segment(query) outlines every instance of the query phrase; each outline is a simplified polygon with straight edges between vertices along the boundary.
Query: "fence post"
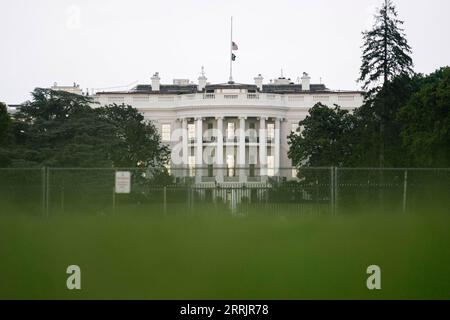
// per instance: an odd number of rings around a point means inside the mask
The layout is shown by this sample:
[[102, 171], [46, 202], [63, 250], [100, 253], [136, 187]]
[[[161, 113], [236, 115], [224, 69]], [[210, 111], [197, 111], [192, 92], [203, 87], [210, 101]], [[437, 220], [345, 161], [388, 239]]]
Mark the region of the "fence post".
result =
[[113, 215], [117, 214], [116, 213], [116, 187], [114, 184], [113, 189]]
[[163, 191], [163, 211], [165, 215], [167, 211], [167, 188], [168, 187], [164, 186]]
[[65, 189], [63, 185], [61, 188], [61, 210], [64, 215], [65, 211], [65, 205], [64, 201], [65, 199], [64, 200], [65, 193]]
[[46, 197], [46, 218], [50, 217], [49, 216], [49, 203], [50, 187], [49, 180], [50, 172], [50, 168], [46, 167], [46, 188], [45, 190], [46, 194], [45, 199]]
[[404, 178], [403, 195], [403, 213], [407, 212], [406, 211], [407, 195], [407, 185], [408, 175], [408, 171], [409, 170], [405, 169], [404, 174]]
[[338, 167], [335, 167], [334, 170], [334, 205], [335, 209], [334, 210], [334, 214], [337, 215], [338, 211], [338, 175]]
[[186, 185], [185, 188], [186, 193], [187, 197], [187, 206], [189, 212], [191, 208], [190, 199], [190, 190], [189, 185]]
[[336, 214], [335, 213], [334, 193], [334, 167], [330, 167], [330, 202], [332, 215]]
[[42, 167], [42, 205], [42, 214], [45, 218], [46, 216], [46, 206], [47, 208], [46, 201], [46, 166]]
[[112, 190], [112, 212], [114, 216], [116, 212], [116, 188], [115, 190], [116, 182], [116, 176], [117, 170], [115, 167], [113, 170], [113, 178], [112, 185], [113, 183]]

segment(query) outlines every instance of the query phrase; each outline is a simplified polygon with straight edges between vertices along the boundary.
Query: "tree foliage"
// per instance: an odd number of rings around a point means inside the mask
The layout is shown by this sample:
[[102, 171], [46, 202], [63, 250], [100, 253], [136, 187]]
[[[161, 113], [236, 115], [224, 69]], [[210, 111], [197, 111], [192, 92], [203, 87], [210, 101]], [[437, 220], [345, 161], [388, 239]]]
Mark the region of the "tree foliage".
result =
[[169, 150], [167, 146], [161, 144], [161, 138], [155, 126], [150, 123], [145, 122], [143, 115], [134, 108], [130, 106], [114, 104], [97, 109], [99, 117], [115, 127], [115, 138], [117, 142], [109, 152], [114, 165], [123, 167], [132, 166], [138, 166], [145, 167], [149, 165], [155, 166], [166, 163], [169, 159]]
[[[392, 111], [394, 102], [388, 99], [393, 94], [388, 92], [390, 88], [389, 83], [394, 79], [400, 77], [407, 77], [413, 74], [413, 62], [410, 56], [412, 48], [408, 45], [404, 31], [402, 28], [403, 21], [399, 20], [395, 6], [391, 0], [384, 0], [384, 3], [375, 16], [375, 22], [372, 30], [363, 32], [363, 37], [364, 43], [362, 47], [363, 51], [359, 82], [363, 82], [363, 89], [366, 90], [366, 105], [374, 104], [373, 108], [370, 108], [361, 114], [371, 117], [365, 120], [370, 121], [377, 121], [376, 125], [378, 129], [379, 137], [376, 144], [378, 148], [378, 165], [383, 168], [386, 164], [385, 154], [386, 142], [386, 136], [391, 134], [386, 132], [386, 128], [389, 116]], [[377, 113], [371, 112], [371, 109]]]
[[24, 104], [16, 115], [12, 125], [14, 144], [12, 148], [12, 165], [17, 166], [90, 167], [117, 167], [145, 165], [151, 160], [162, 162], [167, 160], [168, 156], [167, 147], [161, 146], [160, 140], [155, 127], [152, 123], [143, 121], [143, 117], [133, 108], [123, 105], [115, 105], [95, 108], [91, 108], [92, 100], [88, 97], [61, 91], [55, 91], [48, 89], [36, 88], [32, 94], [32, 100]]
[[6, 138], [7, 131], [10, 125], [11, 120], [8, 114], [6, 105], [4, 103], [0, 102], [0, 145]]
[[[403, 128], [403, 124], [398, 118], [398, 114], [400, 110], [407, 102], [420, 85], [418, 76], [399, 75], [384, 85], [373, 99], [366, 100], [362, 106], [354, 111], [355, 123], [353, 134], [359, 140], [353, 145], [353, 149], [349, 163], [353, 166], [361, 166], [374, 167], [380, 165], [380, 149], [383, 149], [383, 165], [388, 167], [408, 165], [409, 160], [406, 154], [401, 135]], [[384, 109], [384, 105], [387, 101], [390, 108]], [[383, 122], [383, 129], [380, 133], [380, 123]]]
[[[347, 110], [341, 110], [339, 106], [335, 105], [333, 109], [319, 103], [309, 110], [309, 114], [304, 120], [299, 122], [299, 127], [298, 132], [292, 133], [289, 137], [289, 142], [290, 148], [288, 155], [295, 166], [307, 166], [311, 167], [332, 166], [340, 166], [345, 165], [350, 156], [352, 148], [352, 138], [349, 133], [353, 130], [354, 124], [354, 118]], [[301, 132], [300, 133], [300, 128], [304, 128]]]
[[[310, 109], [309, 116], [299, 124], [304, 127], [302, 135], [292, 134], [289, 137], [290, 150], [289, 155], [295, 166], [327, 166], [370, 167], [377, 166], [378, 162], [379, 147], [383, 140], [388, 141], [385, 148], [385, 165], [391, 167], [450, 167], [450, 67], [445, 67], [428, 76], [416, 75], [411, 77], [407, 75], [399, 75], [383, 86], [374, 99], [360, 107], [350, 114], [336, 107], [332, 108], [319, 104]], [[389, 101], [390, 108], [384, 115], [385, 129], [381, 138], [378, 129], [381, 116], [380, 108], [383, 101]]]
[[9, 152], [8, 148], [9, 144], [9, 132], [11, 124], [11, 120], [7, 111], [7, 108], [5, 104], [0, 102], [0, 167], [9, 165], [10, 161], [9, 160]]
[[411, 75], [413, 72], [413, 63], [410, 56], [411, 52], [411, 48], [408, 44], [402, 26], [404, 22], [398, 19], [398, 15], [395, 6], [391, 0], [386, 0], [375, 16], [375, 22], [372, 30], [363, 32], [364, 43], [362, 47], [363, 51], [362, 60], [362, 64], [360, 68], [360, 76], [359, 81], [363, 82], [363, 89], [368, 90], [369, 96], [379, 91], [382, 85], [399, 75]]
[[421, 86], [412, 96], [399, 112], [399, 119], [403, 124], [403, 130], [401, 134], [404, 144], [408, 151], [408, 155], [411, 157], [413, 165], [417, 166], [434, 167], [446, 167], [450, 166], [450, 68], [446, 67], [439, 70], [427, 77], [421, 79]]

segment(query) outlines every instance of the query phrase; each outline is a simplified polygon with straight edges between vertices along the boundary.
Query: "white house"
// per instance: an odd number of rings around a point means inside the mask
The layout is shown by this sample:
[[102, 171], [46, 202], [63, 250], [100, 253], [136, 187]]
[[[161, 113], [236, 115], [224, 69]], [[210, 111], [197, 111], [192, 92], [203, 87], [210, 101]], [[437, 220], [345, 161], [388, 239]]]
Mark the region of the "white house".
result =
[[[227, 83], [209, 84], [203, 70], [196, 85], [186, 79], [175, 79], [172, 84], [161, 84], [158, 71], [151, 78], [151, 83], [138, 85], [129, 91], [96, 92], [93, 96], [95, 102], [104, 105], [115, 103], [131, 105], [141, 111], [145, 118], [154, 122], [160, 131], [163, 142], [170, 145], [172, 151], [171, 170], [174, 175], [194, 175], [197, 183], [212, 185], [232, 183], [251, 185], [265, 182], [268, 176], [280, 176], [291, 177], [296, 174], [289, 168], [293, 165], [287, 156], [288, 148], [287, 137], [292, 132], [297, 130], [299, 121], [306, 117], [309, 109], [319, 102], [331, 106], [335, 104], [346, 110], [352, 110], [360, 106], [363, 101], [362, 91], [337, 91], [328, 89], [324, 84], [311, 84], [309, 75], [304, 73], [300, 83], [295, 83], [281, 76], [264, 85], [261, 74], [254, 78], [255, 84]], [[183, 167], [187, 170], [176, 170]]]

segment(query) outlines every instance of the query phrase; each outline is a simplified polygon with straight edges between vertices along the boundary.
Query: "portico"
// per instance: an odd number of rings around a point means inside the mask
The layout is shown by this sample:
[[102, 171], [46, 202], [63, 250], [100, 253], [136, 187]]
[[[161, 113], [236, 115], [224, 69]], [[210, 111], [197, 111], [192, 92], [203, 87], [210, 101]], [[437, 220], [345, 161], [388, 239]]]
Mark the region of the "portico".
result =
[[[281, 127], [284, 119], [280, 117], [236, 115], [229, 114], [221, 116], [189, 117], [179, 118], [181, 125], [182, 162], [180, 166], [195, 166], [196, 180], [201, 183], [201, 177], [206, 173], [209, 166], [213, 166], [217, 183], [227, 181], [247, 182], [249, 177], [256, 175], [255, 168], [259, 169], [258, 176], [277, 175], [280, 162], [280, 149], [281, 145], [280, 134]], [[192, 137], [192, 132], [195, 132], [195, 137]]]

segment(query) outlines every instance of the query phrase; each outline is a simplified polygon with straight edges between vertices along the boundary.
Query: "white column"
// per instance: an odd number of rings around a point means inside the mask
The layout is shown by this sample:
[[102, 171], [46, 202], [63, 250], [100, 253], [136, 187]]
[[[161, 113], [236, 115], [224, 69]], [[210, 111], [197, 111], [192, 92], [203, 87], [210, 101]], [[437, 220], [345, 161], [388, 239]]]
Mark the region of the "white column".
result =
[[245, 158], [246, 154], [245, 154], [246, 149], [245, 144], [246, 146], [245, 135], [245, 123], [246, 117], [240, 117], [239, 134], [239, 160], [238, 164], [240, 169], [239, 170], [239, 181], [241, 182], [245, 182], [246, 180], [245, 168], [246, 164]]
[[189, 157], [188, 150], [188, 141], [187, 122], [187, 118], [183, 118], [182, 121], [182, 166], [185, 168], [189, 167], [188, 166], [188, 155]]
[[201, 167], [203, 166], [203, 129], [202, 124], [203, 118], [199, 117], [200, 118], [196, 118], [196, 180], [197, 182], [201, 182], [202, 171]]
[[259, 158], [260, 174], [262, 177], [267, 176], [267, 135], [266, 124], [266, 120], [265, 116], [260, 118], [259, 139]]
[[274, 153], [274, 172], [277, 177], [279, 175], [280, 163], [280, 147], [281, 143], [280, 139], [281, 127], [281, 119], [277, 117], [275, 120], [275, 139], [274, 144], [275, 148]]
[[224, 175], [223, 156], [223, 136], [224, 138], [223, 129], [223, 117], [218, 117], [216, 118], [217, 122], [217, 140], [215, 157], [216, 167], [218, 171], [216, 175], [217, 177], [217, 182], [221, 183], [224, 179], [223, 180]]

